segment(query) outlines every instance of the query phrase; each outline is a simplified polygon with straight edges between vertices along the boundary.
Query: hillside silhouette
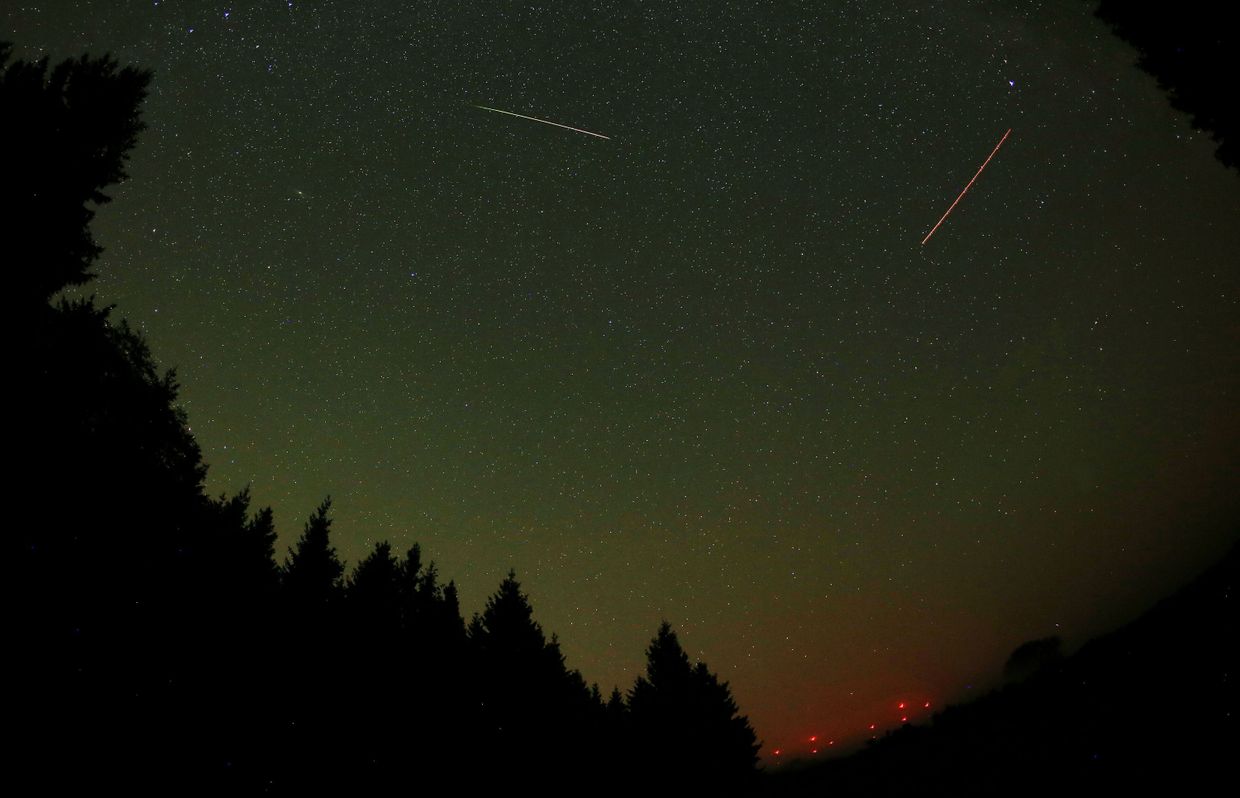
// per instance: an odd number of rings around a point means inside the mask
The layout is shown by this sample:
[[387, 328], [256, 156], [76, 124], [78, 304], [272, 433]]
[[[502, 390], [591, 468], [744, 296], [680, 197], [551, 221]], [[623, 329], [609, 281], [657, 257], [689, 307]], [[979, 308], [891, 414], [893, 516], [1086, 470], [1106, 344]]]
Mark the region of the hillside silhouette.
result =
[[[455, 588], [416, 545], [401, 553], [382, 540], [351, 570], [336, 553], [328, 498], [310, 514], [292, 548], [278, 557], [273, 512], [253, 506], [249, 490], [212, 498], [204, 488], [207, 466], [180, 407], [175, 372], [161, 372], [141, 335], [92, 299], [63, 299], [62, 290], [88, 283], [102, 253], [89, 230], [95, 207], [107, 201], [143, 128], [139, 111], [153, 75], [86, 55], [57, 64], [13, 60], [11, 46], [0, 43], [0, 151], [5, 178], [0, 184], [0, 230], [10, 305], [22, 333], [11, 376], [21, 434], [13, 445], [16, 491], [23, 510], [4, 539], [13, 580], [9, 708], [11, 781], [49, 793], [115, 787], [129, 794], [364, 794], [414, 792], [448, 781], [465, 791], [531, 789], [540, 795], [620, 793], [661, 784], [694, 785], [725, 793], [757, 772], [755, 737], [724, 684], [701, 662], [687, 681], [639, 680], [627, 694], [614, 687], [607, 698], [566, 663], [557, 638], [544, 633], [514, 572], [509, 574], [482, 611], [466, 624]], [[685, 729], [729, 744], [687, 757], [674, 748]], [[651, 645], [690, 667], [666, 622]], [[656, 723], [669, 734], [654, 741], [639, 734]]]
[[970, 703], [952, 706], [935, 715], [931, 725], [898, 729], [854, 755], [768, 778], [764, 790], [771, 796], [932, 794], [937, 795], [1043, 795], [1071, 789], [1074, 794], [1145, 794], [1162, 787], [1174, 794], [1205, 794], [1230, 779], [1231, 765], [1240, 740], [1236, 677], [1240, 663], [1240, 612], [1237, 607], [1237, 589], [1240, 585], [1240, 547], [1238, 543], [1218, 562], [1185, 587], [1121, 629], [1090, 641], [1070, 657], [1059, 657], [1055, 638], [1021, 646], [1009, 661], [1008, 684]]

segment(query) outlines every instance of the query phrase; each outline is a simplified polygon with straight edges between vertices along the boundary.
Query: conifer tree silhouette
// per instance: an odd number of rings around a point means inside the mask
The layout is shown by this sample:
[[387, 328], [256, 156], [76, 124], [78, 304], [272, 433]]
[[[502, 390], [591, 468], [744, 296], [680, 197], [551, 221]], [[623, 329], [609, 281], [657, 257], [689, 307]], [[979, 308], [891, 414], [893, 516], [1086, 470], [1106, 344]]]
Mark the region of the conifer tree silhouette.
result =
[[281, 746], [276, 755], [287, 767], [280, 776], [291, 792], [314, 788], [341, 789], [343, 773], [356, 766], [357, 739], [339, 736], [350, 715], [348, 705], [327, 695], [324, 687], [338, 679], [354, 682], [351, 640], [345, 635], [344, 568], [331, 541], [330, 497], [326, 497], [306, 522], [296, 545], [290, 549], [281, 573], [281, 627], [286, 674], [285, 689], [276, 696], [282, 735], [276, 742]]
[[645, 766], [652, 768], [669, 783], [692, 784], [716, 790], [740, 791], [749, 786], [756, 771], [759, 746], [746, 717], [741, 715], [726, 682], [720, 682], [704, 663], [691, 664], [669, 623], [664, 621], [647, 650], [646, 674], [636, 680], [628, 701], [635, 747]]
[[396, 711], [404, 724], [405, 751], [417, 751], [443, 772], [458, 770], [465, 774], [476, 753], [474, 743], [482, 727], [479, 689], [476, 679], [476, 665], [469, 647], [455, 584], [440, 585], [434, 562], [423, 565], [420, 546], [414, 544], [400, 563], [400, 596], [404, 652], [400, 686], [397, 691], [401, 705]]
[[48, 58], [36, 62], [12, 61], [12, 45], [0, 42], [0, 107], [5, 108], [5, 124], [0, 125], [0, 150], [5, 160], [5, 189], [0, 196], [0, 240], [13, 258], [6, 271], [12, 298], [22, 305], [46, 301], [66, 286], [79, 285], [93, 278], [89, 268], [101, 252], [88, 227], [95, 213], [88, 205], [101, 205], [111, 200], [104, 190], [126, 178], [125, 164], [143, 126], [138, 112], [152, 74], [119, 64], [110, 57], [69, 59], [48, 70]]
[[280, 572], [275, 560], [275, 542], [277, 537], [272, 510], [267, 506], [250, 515], [251, 494], [248, 486], [231, 498], [224, 496], [210, 502], [210, 510], [206, 523], [193, 544], [196, 550], [209, 554], [209, 560], [204, 563], [205, 576], [219, 586], [220, 600], [227, 603], [233, 611], [253, 617], [257, 606], [271, 605], [279, 588]]
[[350, 617], [361, 633], [394, 641], [399, 638], [401, 623], [401, 565], [392, 554], [390, 544], [386, 541], [380, 541], [368, 556], [359, 562], [348, 581], [347, 592], [350, 605]]
[[290, 601], [302, 611], [310, 613], [322, 613], [337, 602], [342, 592], [344, 567], [330, 542], [331, 520], [328, 516], [332, 501], [328, 496], [309, 518], [295, 547], [290, 549], [283, 571], [283, 585]]
[[583, 748], [580, 732], [593, 710], [588, 689], [579, 672], [567, 668], [556, 636], [547, 640], [514, 573], [510, 572], [481, 614], [472, 619], [468, 634], [474, 651], [485, 726], [495, 742], [494, 749], [511, 770], [529, 775], [541, 760], [555, 751], [566, 768], [581, 765]]

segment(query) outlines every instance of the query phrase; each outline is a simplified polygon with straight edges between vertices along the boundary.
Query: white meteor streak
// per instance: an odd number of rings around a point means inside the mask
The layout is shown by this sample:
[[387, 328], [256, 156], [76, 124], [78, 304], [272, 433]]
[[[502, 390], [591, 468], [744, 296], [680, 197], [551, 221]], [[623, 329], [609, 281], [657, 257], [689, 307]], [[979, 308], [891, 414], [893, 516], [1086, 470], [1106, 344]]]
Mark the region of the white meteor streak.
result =
[[547, 120], [499, 109], [487, 107], [479, 105], [474, 105], [473, 107], [483, 110], [499, 113], [519, 118], [542, 123], [600, 138], [606, 140], [610, 140], [610, 137], [597, 133], [570, 126]]

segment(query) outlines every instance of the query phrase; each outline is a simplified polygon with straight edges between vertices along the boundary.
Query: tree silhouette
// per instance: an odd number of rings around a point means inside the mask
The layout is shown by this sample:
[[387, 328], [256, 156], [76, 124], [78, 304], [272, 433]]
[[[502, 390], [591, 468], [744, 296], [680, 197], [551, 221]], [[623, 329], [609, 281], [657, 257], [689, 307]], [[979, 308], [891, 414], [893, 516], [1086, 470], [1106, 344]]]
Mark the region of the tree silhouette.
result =
[[540, 625], [533, 618], [533, 610], [526, 595], [522, 592], [514, 571], [510, 571], [495, 594], [490, 597], [483, 612], [475, 616], [470, 626], [471, 637], [481, 650], [520, 662], [536, 662], [548, 659], [547, 641]]
[[5, 108], [5, 123], [0, 126], [0, 152], [5, 153], [4, 190], [0, 213], [3, 246], [15, 256], [9, 268], [9, 286], [19, 303], [44, 302], [62, 288], [87, 282], [93, 276], [88, 269], [101, 252], [88, 227], [95, 213], [89, 206], [111, 201], [104, 189], [125, 179], [125, 164], [143, 126], [138, 113], [152, 75], [131, 67], [121, 68], [109, 55], [98, 59], [85, 56], [60, 63], [48, 72], [48, 58], [36, 62], [12, 61], [12, 45], [0, 42], [0, 107]]
[[196, 772], [200, 784], [225, 784], [222, 773], [256, 775], [268, 706], [258, 666], [272, 662], [269, 638], [278, 578], [273, 556], [274, 526], [269, 508], [250, 515], [248, 492], [212, 501], [202, 490], [207, 468], [180, 407], [175, 372], [159, 370], [142, 336], [89, 299], [51, 301], [59, 290], [85, 282], [100, 251], [89, 231], [94, 206], [109, 201], [104, 189], [124, 178], [124, 164], [142, 126], [138, 114], [150, 74], [85, 56], [48, 68], [48, 62], [11, 61], [11, 47], [0, 44], [0, 233], [5, 251], [11, 315], [24, 333], [11, 361], [17, 419], [26, 432], [13, 440], [16, 493], [39, 513], [37, 522], [20, 524], [4, 543], [13, 546], [13, 584], [23, 608], [12, 631], [14, 682], [24, 685], [9, 711], [24, 740], [13, 758], [49, 788], [114, 781], [137, 789]]
[[647, 650], [646, 674], [637, 679], [630, 694], [628, 704], [636, 745], [643, 759], [670, 783], [684, 782], [719, 789], [739, 790], [748, 785], [756, 773], [759, 745], [746, 717], [741, 715], [726, 682], [720, 682], [703, 662], [692, 666], [669, 623], [664, 621]]
[[1057, 635], [1045, 638], [1027, 641], [1016, 648], [1006, 661], [1003, 671], [1003, 677], [1006, 682], [1021, 681], [1062, 660], [1062, 640]]
[[355, 766], [356, 736], [339, 740], [340, 731], [349, 721], [350, 707], [333, 693], [335, 680], [354, 681], [351, 666], [358, 639], [346, 634], [344, 567], [330, 541], [331, 521], [329, 514], [332, 500], [328, 496], [305, 523], [302, 534], [289, 552], [281, 572], [281, 669], [285, 672], [284, 689], [275, 697], [281, 735], [277, 740], [276, 759], [287, 765], [280, 777], [291, 791], [314, 788], [333, 789], [343, 788], [342, 774]]
[[421, 563], [421, 548], [415, 544], [409, 550], [399, 568], [399, 599], [401, 607], [401, 623], [411, 650], [414, 667], [417, 675], [446, 688], [428, 699], [439, 705], [449, 698], [448, 693], [461, 691], [468, 671], [467, 630], [461, 614], [457, 589], [453, 581], [441, 586], [438, 581], [438, 572], [433, 561], [424, 567]]
[[332, 501], [328, 496], [309, 518], [295, 548], [291, 548], [283, 570], [283, 584], [289, 598], [301, 611], [321, 613], [336, 602], [341, 593], [344, 568], [330, 542], [330, 532], [331, 520], [328, 516]]
[[350, 608], [350, 616], [354, 624], [364, 628], [365, 633], [394, 640], [399, 638], [401, 626], [401, 565], [392, 554], [390, 543], [384, 541], [377, 543], [373, 551], [357, 565], [346, 587]]
[[255, 620], [257, 607], [272, 605], [276, 597], [280, 580], [280, 570], [274, 559], [276, 534], [272, 509], [268, 506], [250, 515], [251, 494], [248, 487], [231, 498], [224, 496], [210, 502], [205, 522], [191, 541], [192, 551], [197, 554], [203, 581], [215, 584], [212, 600], [226, 605], [225, 613], [233, 622]]
[[1235, 26], [1227, 23], [1218, 3], [1201, 0], [1182, 0], [1176, 4], [1133, 2], [1129, 0], [1101, 0], [1095, 15], [1109, 24], [1116, 35], [1133, 45], [1139, 52], [1138, 66], [1155, 77], [1168, 96], [1173, 107], [1190, 115], [1195, 129], [1208, 131], [1217, 143], [1216, 156], [1225, 166], [1240, 170], [1240, 105], [1234, 101]]
[[509, 573], [480, 615], [473, 617], [468, 632], [474, 652], [485, 727], [494, 742], [492, 749], [509, 770], [526, 775], [533, 774], [541, 761], [553, 753], [564, 772], [587, 767], [587, 742], [581, 734], [593, 718], [596, 707], [579, 672], [567, 668], [557, 638], [547, 640], [513, 571]]

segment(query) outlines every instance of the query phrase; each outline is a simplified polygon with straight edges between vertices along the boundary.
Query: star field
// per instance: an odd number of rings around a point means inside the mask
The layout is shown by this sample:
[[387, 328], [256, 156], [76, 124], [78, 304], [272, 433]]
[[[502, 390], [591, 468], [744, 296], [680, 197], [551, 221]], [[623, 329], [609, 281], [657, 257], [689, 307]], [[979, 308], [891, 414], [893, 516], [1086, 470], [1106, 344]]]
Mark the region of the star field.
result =
[[[218, 494], [251, 485], [256, 502], [274, 506], [284, 552], [323, 495], [333, 496], [337, 548], [351, 564], [382, 538], [401, 548], [416, 542], [460, 588], [467, 615], [515, 568], [545, 629], [558, 632], [570, 665], [604, 688], [630, 686], [661, 618], [726, 680], [769, 751], [819, 734], [855, 740], [895, 697], [942, 704], [995, 681], [1004, 656], [1025, 639], [1060, 633], [1071, 646], [1128, 618], [1224, 550], [1236, 517], [1239, 186], [1135, 62], [1135, 55], [1079, 2], [958, 3], [911, 8], [901, 3], [452, 4], [280, 2], [241, 5], [168, 1], [15, 3], [0, 12], [0, 33], [24, 57], [106, 52], [156, 73], [129, 179], [94, 224], [105, 251], [91, 290], [143, 330], [160, 362], [178, 368], [183, 400]], [[920, 242], [1008, 127], [1012, 136], [931, 240]], [[606, 134], [608, 141], [476, 109], [500, 108]]]

